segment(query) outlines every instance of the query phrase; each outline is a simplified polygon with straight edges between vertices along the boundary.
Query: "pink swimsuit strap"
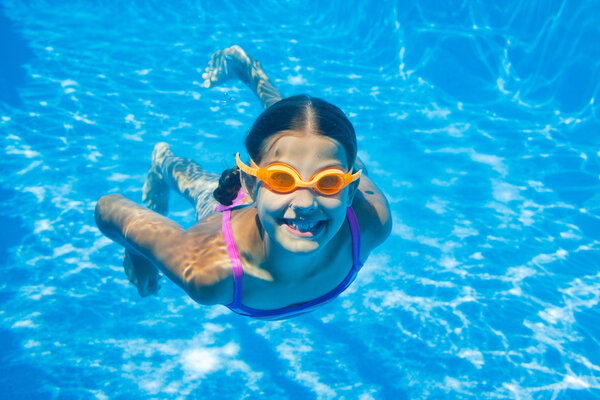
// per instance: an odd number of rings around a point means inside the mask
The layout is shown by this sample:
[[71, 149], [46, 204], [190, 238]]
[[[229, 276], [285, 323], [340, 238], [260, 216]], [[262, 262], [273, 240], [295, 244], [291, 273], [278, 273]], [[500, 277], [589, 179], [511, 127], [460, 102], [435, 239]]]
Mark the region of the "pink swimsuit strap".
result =
[[231, 209], [227, 209], [223, 211], [222, 222], [222, 229], [225, 240], [227, 250], [231, 261], [234, 281], [234, 297], [233, 304], [241, 304], [242, 285], [243, 277], [243, 269], [231, 227], [230, 217], [231, 219]]

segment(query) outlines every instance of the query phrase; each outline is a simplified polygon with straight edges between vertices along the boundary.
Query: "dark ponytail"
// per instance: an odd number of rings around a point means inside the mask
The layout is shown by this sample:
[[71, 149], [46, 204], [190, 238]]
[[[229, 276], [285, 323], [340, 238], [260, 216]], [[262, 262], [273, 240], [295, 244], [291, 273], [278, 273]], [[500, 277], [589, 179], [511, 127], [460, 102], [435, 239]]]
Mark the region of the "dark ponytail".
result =
[[223, 205], [228, 206], [232, 204], [234, 199], [236, 198], [241, 187], [240, 178], [240, 169], [236, 166], [234, 167], [223, 171], [219, 180], [219, 184], [216, 190], [213, 191], [213, 196], [219, 203]]

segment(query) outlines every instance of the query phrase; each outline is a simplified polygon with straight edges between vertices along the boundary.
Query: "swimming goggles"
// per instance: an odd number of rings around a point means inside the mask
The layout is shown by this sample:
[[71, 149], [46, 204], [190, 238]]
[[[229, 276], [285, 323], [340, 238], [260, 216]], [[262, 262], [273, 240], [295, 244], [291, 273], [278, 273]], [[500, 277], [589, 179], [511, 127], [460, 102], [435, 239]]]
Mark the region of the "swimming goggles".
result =
[[300, 187], [310, 188], [318, 194], [327, 195], [333, 195], [339, 192], [350, 183], [355, 181], [361, 176], [362, 169], [353, 174], [334, 167], [329, 167], [318, 172], [308, 181], [304, 181], [296, 170], [287, 164], [275, 162], [264, 168], [259, 167], [252, 159], [249, 167], [241, 161], [238, 152], [236, 155], [236, 164], [242, 171], [249, 175], [255, 176], [266, 184], [274, 191], [281, 193], [289, 193]]

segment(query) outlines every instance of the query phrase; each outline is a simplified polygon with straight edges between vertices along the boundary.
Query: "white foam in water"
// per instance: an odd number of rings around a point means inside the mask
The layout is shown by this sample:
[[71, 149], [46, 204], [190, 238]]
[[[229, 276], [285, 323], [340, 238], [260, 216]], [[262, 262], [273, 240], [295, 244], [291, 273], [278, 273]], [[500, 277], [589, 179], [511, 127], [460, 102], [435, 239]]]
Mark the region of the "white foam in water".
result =
[[41, 154], [36, 151], [31, 150], [30, 147], [26, 145], [21, 147], [22, 148], [17, 148], [14, 146], [8, 145], [5, 149], [5, 153], [11, 155], [21, 155], [26, 157], [27, 158], [32, 158], [40, 156], [40, 155]]
[[237, 354], [238, 347], [232, 344], [229, 349], [221, 350], [201, 348], [192, 348], [184, 350], [181, 356], [181, 362], [183, 370], [189, 379], [196, 380], [220, 368], [222, 363], [219, 354], [221, 351], [229, 356]]
[[516, 200], [520, 200], [524, 199], [519, 195], [520, 188], [505, 182], [493, 181], [493, 197], [498, 201], [505, 203]]
[[482, 354], [479, 350], [475, 349], [461, 349], [458, 355], [459, 357], [464, 358], [468, 360], [479, 369], [485, 364], [483, 355]]
[[120, 173], [113, 173], [105, 179], [109, 180], [107, 181], [123, 182], [129, 179], [132, 179], [136, 177]]
[[22, 292], [26, 296], [30, 299], [36, 301], [41, 299], [46, 296], [50, 296], [54, 295], [56, 291], [56, 287], [47, 286], [43, 286], [39, 285], [40, 286], [26, 286], [21, 288]]
[[31, 320], [27, 319], [28, 320], [24, 320], [18, 321], [13, 324], [12, 324], [11, 328], [38, 328], [39, 326], [40, 325], [36, 324]]
[[[226, 332], [224, 327], [208, 323], [198, 327], [205, 332], [189, 340], [169, 340], [162, 342], [153, 342], [145, 339], [119, 340], [109, 340], [112, 345], [123, 351], [123, 356], [128, 362], [123, 365], [122, 373], [124, 378], [138, 384], [142, 391], [152, 395], [163, 394], [172, 394], [184, 397], [203, 385], [205, 380], [211, 374], [224, 369], [227, 374], [240, 373], [246, 376], [251, 387], [256, 388], [255, 383], [260, 379], [260, 375], [252, 371], [245, 363], [235, 360], [240, 348], [235, 342], [230, 342], [220, 346], [214, 346], [215, 334]], [[142, 359], [150, 357], [163, 359], [159, 362], [145, 363], [138, 363], [133, 360]]]
[[471, 227], [467, 226], [455, 226], [452, 232], [453, 235], [461, 239], [463, 239], [470, 236], [475, 236], [479, 234], [479, 232], [475, 229]]
[[437, 118], [443, 119], [447, 118], [449, 114], [450, 116], [451, 111], [447, 109], [440, 108], [437, 104], [433, 103], [429, 105], [432, 107], [419, 110], [418, 111], [425, 115], [427, 118], [432, 119], [439, 119]]
[[35, 221], [35, 226], [34, 233], [37, 234], [44, 231], [52, 231], [53, 229], [52, 224], [51, 226], [50, 220], [46, 219], [43, 220]]
[[76, 251], [75, 247], [71, 244], [69, 243], [54, 249], [52, 256], [53, 257], [60, 257], [66, 254]]
[[65, 87], [72, 86], [76, 86], [79, 84], [75, 81], [70, 79], [68, 79], [60, 82], [60, 83], [63, 88]]
[[308, 353], [314, 350], [311, 346], [293, 341], [286, 340], [277, 347], [280, 357], [285, 360], [290, 364], [291, 370], [287, 373], [303, 384], [307, 386], [316, 394], [318, 398], [331, 399], [337, 397], [335, 390], [319, 381], [319, 373], [315, 372], [303, 371], [301, 364], [301, 357], [303, 353]]
[[76, 113], [72, 117], [74, 120], [83, 122], [87, 124], [94, 125], [96, 124], [96, 121], [90, 120], [87, 116], [83, 115], [80, 115]]
[[438, 214], [444, 214], [449, 203], [448, 201], [445, 201], [436, 197], [434, 197], [434, 198], [426, 203], [425, 206]]
[[555, 252], [556, 253], [548, 254], [540, 254], [535, 256], [530, 262], [530, 264], [536, 264], [538, 265], [550, 263], [558, 259], [565, 259], [565, 258], [568, 254], [565, 250], [561, 249], [560, 249]]
[[294, 86], [302, 85], [306, 85], [308, 83], [307, 80], [301, 75], [299, 74], [295, 76], [289, 75], [287, 78], [287, 83]]
[[136, 120], [134, 115], [132, 114], [128, 114], [125, 118], [125, 122], [134, 124], [135, 128], [139, 130], [141, 127], [143, 123], [143, 122]]
[[42, 202], [45, 198], [46, 192], [46, 187], [37, 186], [35, 187], [26, 187], [21, 190], [25, 193], [32, 193], [36, 197], [38, 202]]
[[224, 121], [225, 124], [234, 128], [238, 128], [242, 126], [243, 124], [243, 123], [237, 120], [232, 119], [228, 119]]

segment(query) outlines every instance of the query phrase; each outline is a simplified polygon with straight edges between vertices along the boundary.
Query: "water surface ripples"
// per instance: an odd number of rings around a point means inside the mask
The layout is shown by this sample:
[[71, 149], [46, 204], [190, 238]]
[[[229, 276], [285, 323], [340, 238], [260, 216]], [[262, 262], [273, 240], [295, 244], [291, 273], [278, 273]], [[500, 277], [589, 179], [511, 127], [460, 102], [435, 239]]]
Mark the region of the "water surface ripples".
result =
[[[600, 42], [597, 1], [510, 1], [499, 5], [461, 1], [333, 2], [188, 2], [176, 5], [153, 1], [131, 3], [76, 1], [61, 5], [45, 1], [4, 1], [4, 13], [34, 57], [13, 62], [26, 71], [27, 81], [14, 89], [21, 103], [0, 103], [2, 223], [10, 234], [2, 237], [0, 295], [3, 305], [0, 335], [8, 345], [2, 356], [2, 388], [14, 398], [321, 398], [463, 398], [576, 399], [599, 398], [600, 202], [599, 98]], [[394, 218], [394, 231], [386, 243], [371, 255], [356, 283], [337, 301], [315, 313], [289, 321], [266, 323], [239, 318], [223, 308], [194, 305], [173, 285], [165, 282], [158, 297], [141, 300], [121, 270], [121, 250], [98, 232], [93, 221], [94, 202], [104, 193], [117, 192], [139, 202], [153, 144], [167, 140], [178, 155], [194, 158], [213, 172], [229, 167], [260, 107], [247, 88], [233, 83], [206, 92], [199, 77], [212, 51], [236, 43], [257, 57], [284, 94], [308, 93], [331, 100], [349, 114], [358, 132], [360, 155], [369, 166], [369, 173], [388, 195]], [[193, 222], [193, 211], [181, 200], [175, 200], [170, 216], [187, 227]]]

